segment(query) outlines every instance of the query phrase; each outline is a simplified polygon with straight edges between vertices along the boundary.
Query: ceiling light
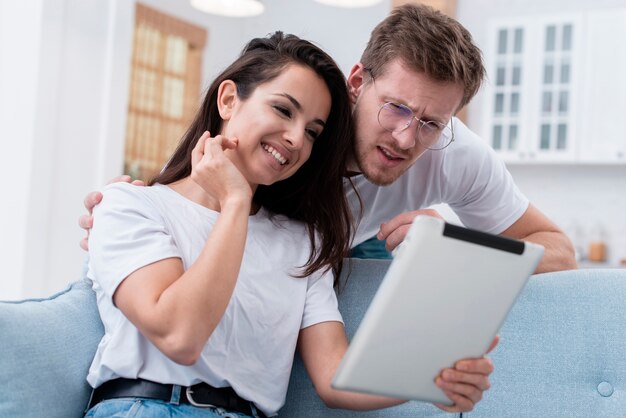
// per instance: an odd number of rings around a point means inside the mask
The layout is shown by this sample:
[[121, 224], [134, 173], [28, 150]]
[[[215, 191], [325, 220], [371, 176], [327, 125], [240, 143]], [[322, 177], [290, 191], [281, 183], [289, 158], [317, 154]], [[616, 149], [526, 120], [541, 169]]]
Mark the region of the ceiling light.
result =
[[383, 0], [314, 0], [321, 3], [326, 5], [347, 8], [353, 8], [368, 7], [381, 2]]
[[191, 5], [195, 8], [204, 12], [217, 15], [231, 17], [247, 17], [260, 15], [264, 10], [264, 6], [259, 0], [190, 0]]

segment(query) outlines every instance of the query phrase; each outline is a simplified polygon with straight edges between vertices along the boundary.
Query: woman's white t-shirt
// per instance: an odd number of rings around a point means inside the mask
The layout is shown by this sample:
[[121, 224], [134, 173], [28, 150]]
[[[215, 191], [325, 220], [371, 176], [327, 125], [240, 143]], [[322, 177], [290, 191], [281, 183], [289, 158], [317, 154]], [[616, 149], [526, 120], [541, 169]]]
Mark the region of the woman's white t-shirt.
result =
[[[209, 339], [197, 363], [188, 367], [175, 363], [158, 350], [113, 304], [112, 297], [119, 284], [132, 272], [151, 263], [171, 257], [181, 258], [185, 269], [189, 268], [202, 249], [219, 213], [190, 201], [167, 186], [138, 187], [123, 183], [108, 185], [104, 192], [104, 200], [94, 210], [94, 225], [90, 235], [90, 256], [88, 276], [92, 281], [105, 331], [86, 379], [93, 388], [116, 377], [141, 378], [157, 382], [187, 386], [202, 382], [218, 387], [231, 386], [242, 397], [251, 401], [268, 416], [274, 415], [284, 403], [299, 330], [324, 321], [342, 321], [333, 287], [333, 273], [315, 274], [307, 278], [293, 278], [290, 274], [298, 273], [297, 267], [306, 264], [310, 253], [310, 243], [305, 225], [282, 216], [272, 216], [264, 209], [249, 217], [248, 232], [241, 269], [234, 292], [221, 321]], [[190, 318], [202, 322], [204, 318]]]

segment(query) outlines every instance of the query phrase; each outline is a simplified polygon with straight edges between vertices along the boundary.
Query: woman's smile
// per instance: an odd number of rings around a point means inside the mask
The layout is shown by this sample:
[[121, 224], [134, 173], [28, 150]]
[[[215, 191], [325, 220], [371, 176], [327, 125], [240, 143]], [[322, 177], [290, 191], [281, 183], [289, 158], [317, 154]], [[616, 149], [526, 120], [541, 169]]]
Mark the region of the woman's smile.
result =
[[262, 148], [268, 153], [274, 157], [274, 158], [281, 166], [287, 164], [289, 161], [282, 153], [272, 146], [267, 144], [262, 144]]

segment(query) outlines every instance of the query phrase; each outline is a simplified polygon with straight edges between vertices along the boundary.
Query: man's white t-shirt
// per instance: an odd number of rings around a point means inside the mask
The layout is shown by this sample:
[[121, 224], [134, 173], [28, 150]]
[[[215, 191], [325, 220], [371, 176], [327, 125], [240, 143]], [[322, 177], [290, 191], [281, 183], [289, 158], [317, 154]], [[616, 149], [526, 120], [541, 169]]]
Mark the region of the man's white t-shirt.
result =
[[316, 273], [307, 278], [295, 278], [289, 275], [298, 272], [295, 267], [304, 265], [308, 261], [310, 246], [307, 230], [302, 223], [290, 220], [283, 216], [271, 216], [264, 208], [249, 218], [247, 239], [241, 268], [235, 290], [222, 319], [208, 341], [197, 363], [191, 366], [177, 364], [160, 352], [113, 304], [112, 297], [119, 284], [132, 272], [151, 263], [171, 257], [180, 258], [186, 270], [195, 261], [202, 249], [219, 213], [190, 201], [167, 186], [137, 187], [123, 183], [114, 183], [105, 189], [103, 202], [94, 209], [94, 225], [90, 235], [90, 258], [88, 276], [92, 281], [105, 331], [86, 379], [93, 388], [116, 377], [141, 378], [157, 382], [187, 386], [202, 382], [218, 387], [230, 386], [242, 397], [251, 401], [268, 416], [274, 415], [284, 403], [299, 330], [324, 321], [342, 321], [333, 287], [333, 275]]
[[438, 151], [427, 151], [397, 180], [389, 186], [376, 186], [360, 175], [352, 178], [363, 202], [362, 218], [356, 194], [350, 185], [346, 181], [346, 191], [358, 226], [353, 244], [355, 246], [377, 234], [381, 224], [404, 212], [420, 209], [424, 209], [436, 204], [445, 203], [456, 213], [463, 224], [467, 227], [497, 234], [505, 230], [521, 217], [528, 207], [529, 201], [517, 187], [504, 164], [484, 141], [471, 131], [459, 120], [454, 118], [455, 141], [445, 149]]

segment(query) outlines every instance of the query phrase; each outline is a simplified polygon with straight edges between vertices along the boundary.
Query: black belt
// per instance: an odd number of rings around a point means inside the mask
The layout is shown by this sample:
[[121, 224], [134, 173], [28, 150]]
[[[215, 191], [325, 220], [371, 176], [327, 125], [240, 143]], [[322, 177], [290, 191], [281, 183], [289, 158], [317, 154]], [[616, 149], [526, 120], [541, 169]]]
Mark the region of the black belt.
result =
[[[169, 384], [163, 384], [141, 379], [132, 379], [118, 378], [104, 383], [93, 391], [88, 410], [98, 403], [110, 399], [132, 397], [153, 399], [170, 402], [175, 385]], [[215, 407], [222, 408], [228, 411], [239, 412], [254, 417], [250, 402], [240, 397], [231, 387], [215, 388], [205, 383], [201, 383], [188, 387], [181, 387], [179, 402], [199, 407]], [[256, 413], [260, 418], [268, 418], [258, 409]]]

